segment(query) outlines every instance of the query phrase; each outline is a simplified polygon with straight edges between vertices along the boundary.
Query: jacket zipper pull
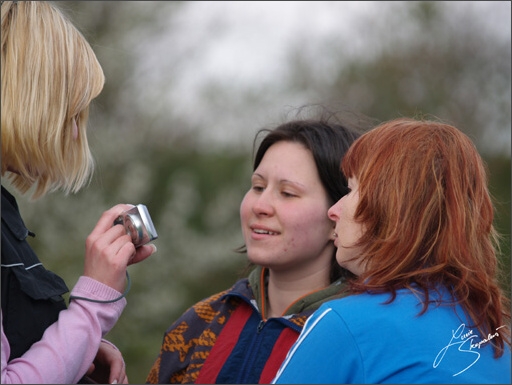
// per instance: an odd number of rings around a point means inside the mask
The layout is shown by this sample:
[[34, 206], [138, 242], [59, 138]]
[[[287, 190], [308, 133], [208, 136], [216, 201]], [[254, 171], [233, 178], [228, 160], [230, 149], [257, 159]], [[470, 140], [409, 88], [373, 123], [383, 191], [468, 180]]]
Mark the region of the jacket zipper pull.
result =
[[258, 334], [261, 331], [265, 323], [265, 321], [263, 320], [261, 320], [258, 325], [257, 330]]

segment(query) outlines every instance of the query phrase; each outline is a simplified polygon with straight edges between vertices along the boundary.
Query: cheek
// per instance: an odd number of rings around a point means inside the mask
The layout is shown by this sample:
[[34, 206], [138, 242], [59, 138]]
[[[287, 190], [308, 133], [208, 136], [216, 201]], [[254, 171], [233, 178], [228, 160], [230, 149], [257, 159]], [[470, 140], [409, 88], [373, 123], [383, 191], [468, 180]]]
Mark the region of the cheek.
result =
[[354, 217], [355, 209], [353, 202], [349, 201], [345, 200], [347, 201], [342, 201], [338, 211], [339, 217], [343, 219], [344, 221], [353, 222]]
[[246, 193], [240, 205], [240, 217], [242, 221], [246, 220], [248, 216], [251, 211], [251, 205], [249, 193]]
[[294, 242], [306, 244], [317, 239], [321, 239], [321, 242], [325, 241], [329, 238], [330, 234], [333, 230], [334, 226], [333, 222], [327, 217], [327, 207], [320, 207], [316, 209], [306, 212], [302, 212], [301, 215], [297, 215], [294, 219], [295, 226], [293, 226], [294, 230]]
[[247, 227], [251, 217], [251, 212], [252, 212], [251, 208], [250, 199], [248, 199], [246, 194], [240, 205], [240, 225], [242, 233], [242, 235], [246, 243], [248, 242], [248, 237], [250, 236], [248, 232], [248, 227]]

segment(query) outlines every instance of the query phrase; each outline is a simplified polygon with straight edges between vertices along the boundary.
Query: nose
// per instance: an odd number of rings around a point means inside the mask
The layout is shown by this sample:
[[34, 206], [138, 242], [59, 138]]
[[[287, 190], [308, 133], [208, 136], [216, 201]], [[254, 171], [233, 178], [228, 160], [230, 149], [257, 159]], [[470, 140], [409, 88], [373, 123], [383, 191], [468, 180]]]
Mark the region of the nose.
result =
[[329, 219], [335, 222], [339, 219], [339, 206], [340, 200], [338, 200], [335, 204], [330, 207], [328, 211], [328, 215]]
[[253, 212], [257, 215], [266, 215], [266, 216], [274, 214], [274, 206], [272, 197], [271, 193], [267, 188], [263, 192], [258, 195], [254, 202], [253, 208]]

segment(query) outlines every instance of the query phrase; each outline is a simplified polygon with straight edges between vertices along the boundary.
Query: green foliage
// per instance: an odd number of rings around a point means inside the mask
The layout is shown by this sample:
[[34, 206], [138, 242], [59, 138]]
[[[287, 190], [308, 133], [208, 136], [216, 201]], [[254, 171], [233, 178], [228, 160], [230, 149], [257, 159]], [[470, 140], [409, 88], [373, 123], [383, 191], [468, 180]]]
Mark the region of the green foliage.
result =
[[501, 250], [500, 258], [502, 275], [501, 282], [510, 297], [511, 287], [511, 202], [510, 200], [512, 195], [511, 188], [511, 159], [506, 157], [496, 157], [487, 160], [487, 165], [489, 170], [490, 178], [489, 182], [490, 186], [490, 190], [495, 202], [495, 226], [498, 232], [501, 236], [500, 246]]

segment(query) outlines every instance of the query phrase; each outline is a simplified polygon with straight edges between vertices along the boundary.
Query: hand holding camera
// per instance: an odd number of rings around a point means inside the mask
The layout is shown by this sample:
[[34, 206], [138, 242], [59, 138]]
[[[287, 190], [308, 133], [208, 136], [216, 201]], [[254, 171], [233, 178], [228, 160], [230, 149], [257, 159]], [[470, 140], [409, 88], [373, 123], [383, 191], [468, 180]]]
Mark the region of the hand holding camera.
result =
[[122, 293], [126, 285], [127, 266], [141, 262], [157, 251], [154, 244], [146, 245], [158, 237], [146, 207], [142, 205], [136, 205], [118, 204], [103, 213], [97, 224], [87, 238], [84, 268], [84, 275], [94, 279], [113, 288]]

